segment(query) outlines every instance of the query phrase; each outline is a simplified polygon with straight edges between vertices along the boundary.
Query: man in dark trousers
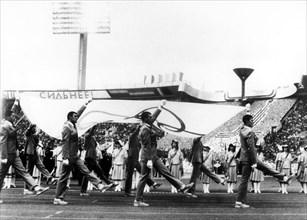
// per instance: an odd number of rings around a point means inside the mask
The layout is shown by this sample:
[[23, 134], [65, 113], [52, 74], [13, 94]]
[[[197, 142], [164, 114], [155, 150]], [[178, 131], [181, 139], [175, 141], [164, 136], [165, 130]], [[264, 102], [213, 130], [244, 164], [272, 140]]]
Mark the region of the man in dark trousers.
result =
[[[103, 170], [99, 165], [97, 161], [97, 143], [93, 136], [96, 128], [97, 126], [95, 125], [85, 133], [84, 138], [84, 149], [86, 150], [85, 157], [85, 164], [90, 171], [94, 171], [100, 179], [104, 181], [107, 185], [111, 184], [111, 188], [116, 186], [119, 184], [116, 184], [109, 180], [105, 175]], [[88, 182], [87, 177], [83, 176], [81, 187], [80, 197], [81, 196], [88, 196], [87, 190]]]
[[254, 123], [252, 115], [244, 115], [242, 120], [244, 125], [242, 127], [240, 131], [240, 141], [241, 145], [240, 158], [240, 163], [242, 166], [242, 173], [241, 180], [240, 184], [238, 188], [238, 192], [235, 204], [235, 208], [249, 208], [250, 206], [246, 204], [247, 190], [248, 182], [252, 169], [256, 168], [264, 173], [264, 175], [269, 175], [287, 183], [294, 177], [292, 176], [286, 176], [285, 174], [275, 170], [266, 165], [265, 163], [257, 159], [256, 146], [258, 139], [252, 129]]
[[[137, 172], [141, 173], [141, 165], [139, 161], [138, 162], [139, 156], [140, 144], [138, 139], [138, 135], [140, 130], [140, 125], [135, 125], [135, 129], [131, 135], [129, 136], [128, 145], [129, 146], [128, 153], [126, 172], [127, 172], [125, 186], [125, 196], [135, 196], [131, 194], [132, 181], [134, 170], [136, 168]], [[160, 183], [156, 183], [150, 178], [148, 178], [147, 183], [147, 185], [156, 189], [162, 185]]]
[[221, 183], [223, 185], [226, 183], [227, 179], [222, 179], [216, 174], [208, 168], [203, 164], [204, 160], [203, 155], [203, 147], [204, 147], [201, 141], [201, 137], [200, 137], [193, 139], [192, 149], [189, 160], [193, 165], [193, 168], [190, 180], [190, 183], [194, 183], [194, 185], [188, 190], [187, 194], [188, 196], [194, 198], [198, 198], [195, 194], [195, 188], [196, 180], [199, 176], [201, 171], [202, 172], [203, 172], [217, 183]]
[[[48, 190], [49, 187], [44, 188], [37, 185], [35, 181], [32, 177], [26, 170], [23, 165], [18, 153], [17, 133], [17, 129], [13, 122], [12, 116], [13, 112], [10, 108], [6, 108], [4, 112], [4, 118], [1, 122], [0, 133], [0, 153], [1, 151], [0, 160], [0, 193], [1, 191], [4, 179], [10, 167], [12, 165], [23, 179], [27, 185], [28, 189], [32, 190], [38, 195]], [[4, 201], [0, 200], [0, 204]], [[16, 106], [18, 102], [14, 104]]]
[[63, 162], [61, 173], [57, 184], [55, 196], [53, 203], [56, 205], [64, 205], [68, 204], [64, 199], [67, 188], [67, 181], [69, 177], [70, 173], [74, 167], [80, 171], [89, 181], [103, 193], [113, 185], [111, 184], [107, 185], [103, 185], [101, 180], [94, 174], [89, 170], [79, 156], [78, 153], [79, 146], [78, 145], [78, 132], [76, 126], [77, 121], [85, 109], [87, 105], [90, 101], [88, 101], [76, 112], [71, 111], [67, 115], [67, 120], [64, 124], [62, 132], [62, 138], [63, 148], [62, 152], [63, 156]]
[[140, 156], [141, 172], [141, 176], [139, 182], [137, 186], [136, 196], [134, 202], [134, 206], [139, 207], [150, 206], [143, 201], [143, 196], [144, 188], [146, 184], [150, 174], [152, 167], [153, 167], [158, 171], [180, 192], [186, 192], [193, 184], [193, 183], [186, 185], [181, 181], [175, 178], [165, 166], [162, 161], [157, 155], [157, 138], [160, 137], [160, 138], [164, 136], [164, 132], [159, 129], [152, 124], [157, 118], [166, 102], [164, 99], [161, 106], [155, 111], [153, 115], [149, 112], [146, 111], [141, 114], [142, 126], [139, 132], [139, 140], [141, 145]]
[[[39, 140], [37, 134], [36, 136], [37, 129], [35, 124], [32, 124], [26, 132], [26, 137], [25, 150], [24, 152], [26, 156], [26, 166], [27, 172], [31, 175], [33, 175], [34, 166], [36, 166], [39, 171], [47, 178], [47, 185], [50, 181], [53, 185], [56, 183], [56, 179], [52, 178], [51, 173], [48, 171], [38, 155], [37, 154], [37, 147], [39, 143]], [[29, 190], [26, 184], [25, 185], [24, 190], [24, 194], [33, 194], [33, 192]]]

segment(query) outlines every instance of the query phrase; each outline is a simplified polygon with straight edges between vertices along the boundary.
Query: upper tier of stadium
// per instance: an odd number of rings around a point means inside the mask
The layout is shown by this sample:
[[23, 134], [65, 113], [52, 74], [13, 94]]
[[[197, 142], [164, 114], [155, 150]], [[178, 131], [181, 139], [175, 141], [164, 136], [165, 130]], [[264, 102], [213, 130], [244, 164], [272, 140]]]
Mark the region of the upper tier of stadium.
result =
[[[163, 99], [176, 101], [202, 103], [217, 103], [224, 102], [228, 104], [235, 101], [239, 101], [241, 97], [241, 88], [239, 88], [235, 91], [222, 91], [224, 90], [211, 91], [201, 90], [194, 87], [188, 83], [182, 80], [183, 74], [179, 73], [180, 74], [174, 74], [168, 79], [162, 80], [162, 78], [156, 79], [152, 77], [148, 80], [149, 77], [145, 77], [144, 83], [111, 85], [103, 85], [100, 89], [78, 90], [19, 90], [18, 93], [24, 93], [39, 97], [43, 99], [82, 99], [91, 97], [94, 99], [110, 99], [133, 100], [159, 100]], [[246, 88], [244, 99], [249, 100], [272, 99], [291, 97], [300, 90], [307, 87], [307, 85], [302, 85], [303, 82], [307, 81], [307, 76], [304, 74], [302, 82], [291, 83], [288, 85], [284, 85], [265, 90], [252, 90]], [[1, 97], [4, 99], [15, 99], [17, 92], [16, 90], [5, 90], [1, 92]]]

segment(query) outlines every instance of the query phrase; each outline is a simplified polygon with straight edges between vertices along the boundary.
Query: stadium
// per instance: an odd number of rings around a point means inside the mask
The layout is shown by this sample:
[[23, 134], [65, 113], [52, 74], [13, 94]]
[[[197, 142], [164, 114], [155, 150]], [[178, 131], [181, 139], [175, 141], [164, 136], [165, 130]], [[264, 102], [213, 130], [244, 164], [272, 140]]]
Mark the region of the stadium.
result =
[[[305, 132], [307, 127], [307, 119], [306, 115], [307, 109], [307, 77], [303, 74], [301, 82], [295, 82], [289, 86], [280, 86], [271, 90], [253, 91], [243, 88], [237, 92], [218, 91], [210, 92], [201, 90], [194, 88], [188, 83], [183, 81], [184, 73], [172, 73], [174, 74], [156, 75], [145, 75], [143, 84], [108, 86], [98, 90], [36, 90], [2, 91], [3, 106], [9, 106], [13, 104], [16, 94], [24, 94], [42, 99], [84, 99], [92, 97], [95, 100], [160, 100], [165, 99], [170, 101], [205, 104], [211, 104], [222, 108], [223, 105], [240, 106], [245, 106], [246, 110], [241, 112], [223, 123], [223, 124], [206, 134], [202, 139], [205, 144], [210, 146], [215, 156], [216, 163], [222, 163], [227, 148], [230, 143], [239, 146], [239, 141], [238, 132], [242, 124], [241, 117], [248, 112], [254, 116], [255, 121], [254, 130], [258, 137], [265, 140], [266, 146], [263, 151], [267, 162], [274, 162], [275, 155], [278, 150], [277, 145], [289, 145], [293, 151], [297, 151], [301, 142], [306, 138]], [[186, 156], [188, 156], [191, 147], [192, 139], [167, 134], [164, 138], [159, 141], [159, 150], [161, 157], [167, 157], [167, 153], [170, 148], [170, 144], [173, 139], [177, 139]], [[116, 137], [126, 142], [128, 135], [130, 124], [121, 124], [103, 123], [99, 124], [101, 131], [97, 134], [98, 142], [102, 143], [104, 138], [102, 138], [105, 131], [115, 126], [117, 128]], [[55, 141], [42, 131], [42, 143], [52, 149]], [[29, 123], [25, 117], [20, 124], [25, 130]], [[20, 144], [24, 143], [21, 137]], [[217, 170], [221, 173], [222, 169]]]
[[[0, 145], [0, 219], [211, 219], [306, 219], [307, 215], [307, 84], [306, 61], [306, 1], [111, 1], [62, 1], [1, 1], [1, 35], [0, 114], [1, 120]], [[159, 117], [150, 121], [155, 112]], [[146, 141], [142, 132], [147, 128]], [[148, 176], [152, 180], [144, 183]]]

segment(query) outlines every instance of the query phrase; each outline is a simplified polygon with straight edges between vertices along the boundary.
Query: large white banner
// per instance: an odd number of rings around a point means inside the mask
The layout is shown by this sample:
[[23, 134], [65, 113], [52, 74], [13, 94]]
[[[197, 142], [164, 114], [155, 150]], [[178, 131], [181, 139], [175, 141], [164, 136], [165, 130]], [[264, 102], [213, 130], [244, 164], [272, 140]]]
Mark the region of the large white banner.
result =
[[[224, 105], [206, 104], [201, 104], [182, 102], [167, 101], [161, 113], [157, 119], [156, 125], [167, 132], [179, 136], [192, 138], [207, 134], [246, 108], [242, 107]], [[123, 100], [93, 100], [87, 107], [79, 119], [77, 125], [80, 136], [85, 133], [88, 129], [96, 124], [105, 122], [126, 123], [140, 123], [140, 114], [144, 111], [154, 112], [161, 103], [161, 101], [145, 101]], [[70, 111], [76, 111], [84, 104], [86, 100], [80, 99], [68, 99], [64, 100], [44, 99], [25, 95], [21, 95], [20, 99], [20, 103], [23, 111], [29, 120], [49, 135], [55, 138], [61, 139], [62, 126], [66, 120], [67, 113]]]

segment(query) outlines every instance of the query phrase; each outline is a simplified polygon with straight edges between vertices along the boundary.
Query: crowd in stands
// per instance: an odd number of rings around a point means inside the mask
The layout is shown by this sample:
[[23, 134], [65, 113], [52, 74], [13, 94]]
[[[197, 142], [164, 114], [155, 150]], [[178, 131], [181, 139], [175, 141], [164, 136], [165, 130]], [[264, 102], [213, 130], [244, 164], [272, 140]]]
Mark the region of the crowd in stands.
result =
[[272, 131], [264, 138], [266, 145], [264, 151], [264, 155], [266, 160], [273, 161], [275, 160], [276, 154], [278, 151], [278, 146], [287, 145], [293, 153], [296, 153], [299, 149], [301, 143], [307, 139], [305, 134], [307, 130], [307, 99], [300, 99], [288, 113], [281, 122], [281, 126], [279, 126], [279, 130]]
[[285, 99], [274, 99], [269, 102], [269, 106], [266, 111], [266, 117], [254, 126], [254, 130], [258, 136], [260, 138], [264, 138], [272, 129], [272, 127], [280, 128], [281, 122], [289, 112], [292, 108], [293, 109], [297, 102], [297, 98], [289, 98]]

